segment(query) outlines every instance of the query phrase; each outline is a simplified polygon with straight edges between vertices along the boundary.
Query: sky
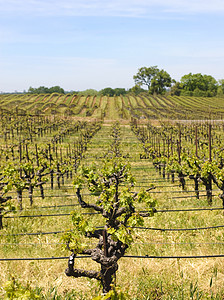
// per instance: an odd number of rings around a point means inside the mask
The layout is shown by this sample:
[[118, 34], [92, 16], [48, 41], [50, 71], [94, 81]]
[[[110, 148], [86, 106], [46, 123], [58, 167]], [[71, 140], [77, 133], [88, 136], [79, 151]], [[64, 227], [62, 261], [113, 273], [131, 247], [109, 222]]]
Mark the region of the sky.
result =
[[133, 76], [137, 73], [139, 68], [155, 66], [168, 72], [172, 78], [178, 81], [186, 74], [193, 73], [200, 73], [213, 76], [217, 80], [224, 79], [224, 0], [97, 0], [0, 0], [0, 92], [21, 92], [26, 91], [31, 87], [36, 88], [40, 86], [52, 87], [58, 85], [67, 91], [80, 91], [88, 89], [94, 89], [99, 90], [107, 87], [128, 89], [134, 86]]

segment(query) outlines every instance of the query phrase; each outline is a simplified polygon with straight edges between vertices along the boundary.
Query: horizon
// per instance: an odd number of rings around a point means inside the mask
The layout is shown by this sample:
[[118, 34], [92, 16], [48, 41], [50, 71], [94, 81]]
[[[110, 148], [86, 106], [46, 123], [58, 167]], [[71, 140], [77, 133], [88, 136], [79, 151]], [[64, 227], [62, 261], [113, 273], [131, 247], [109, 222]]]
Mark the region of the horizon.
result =
[[198, 73], [210, 75], [217, 80], [224, 78], [223, 72], [224, 66], [224, 42], [222, 38], [222, 30], [224, 23], [224, 3], [220, 0], [209, 1], [146, 0], [115, 0], [111, 1], [93, 0], [66, 0], [62, 2], [58, 0], [37, 0], [33, 1], [25, 0], [8, 0], [7, 2], [0, 0], [0, 70], [0, 92], [21, 92], [31, 87], [48, 86], [59, 86], [68, 91], [83, 91], [87, 89], [101, 90], [106, 87], [116, 88], [121, 87], [128, 89], [134, 86], [133, 74], [135, 75], [140, 67], [146, 67], [155, 66], [168, 72], [173, 79], [179, 81], [182, 76], [191, 73]]

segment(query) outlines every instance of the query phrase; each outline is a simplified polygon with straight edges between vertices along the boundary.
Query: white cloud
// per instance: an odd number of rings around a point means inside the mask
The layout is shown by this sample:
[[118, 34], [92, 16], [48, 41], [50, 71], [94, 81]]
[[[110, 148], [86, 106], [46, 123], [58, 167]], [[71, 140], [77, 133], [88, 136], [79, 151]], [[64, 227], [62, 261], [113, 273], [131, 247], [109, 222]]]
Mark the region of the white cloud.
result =
[[62, 1], [56, 0], [0, 0], [0, 13], [18, 13], [25, 14], [48, 15], [52, 15], [61, 16], [65, 15], [78, 16], [110, 16], [145, 17], [149, 15], [153, 17], [155, 13], [168, 14], [179, 13], [177, 14], [196, 13], [224, 13], [224, 1], [222, 0], [177, 0], [66, 0]]

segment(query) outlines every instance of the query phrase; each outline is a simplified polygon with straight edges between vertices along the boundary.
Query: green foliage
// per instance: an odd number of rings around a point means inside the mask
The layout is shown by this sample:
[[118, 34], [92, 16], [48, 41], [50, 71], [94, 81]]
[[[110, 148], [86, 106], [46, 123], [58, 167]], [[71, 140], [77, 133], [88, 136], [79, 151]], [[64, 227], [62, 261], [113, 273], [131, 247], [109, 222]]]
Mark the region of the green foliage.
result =
[[28, 93], [37, 94], [46, 94], [50, 93], [50, 94], [54, 93], [58, 93], [63, 94], [65, 93], [64, 89], [59, 86], [54, 86], [50, 88], [48, 88], [44, 86], [40, 86], [39, 88], [34, 88], [30, 87], [28, 90]]
[[86, 89], [86, 90], [78, 92], [77, 94], [85, 96], [93, 96], [98, 95], [98, 91], [94, 89]]
[[207, 161], [203, 163], [201, 167], [201, 178], [203, 178], [208, 179], [209, 175], [213, 173], [214, 169], [214, 164], [212, 162], [208, 161]]
[[9, 300], [13, 299], [24, 300], [28, 300], [41, 299], [41, 298], [30, 286], [28, 282], [25, 287], [18, 280], [16, 280], [14, 276], [11, 276], [10, 280], [5, 283], [4, 286], [5, 294], [4, 299], [9, 299]]
[[218, 84], [217, 82], [212, 76], [208, 75], [203, 75], [200, 73], [195, 74], [189, 73], [189, 74], [182, 76], [180, 81], [179, 88], [183, 90], [183, 93], [181, 90], [181, 95], [184, 94], [186, 95], [186, 92], [188, 92], [190, 96], [215, 96], [217, 93]]
[[113, 89], [113, 88], [108, 87], [106, 88], [105, 88], [99, 91], [99, 95], [100, 94], [104, 96], [108, 96], [110, 97], [124, 95], [128, 92], [123, 88], [117, 88]]
[[134, 93], [134, 95], [139, 95], [139, 94], [147, 92], [147, 91], [142, 88], [137, 84], [136, 85], [132, 87], [129, 91], [130, 93]]
[[27, 185], [25, 178], [22, 178], [21, 173], [22, 168], [22, 164], [16, 164], [10, 163], [5, 167], [4, 172], [5, 180], [7, 183], [8, 184], [4, 186], [6, 192], [7, 191], [12, 190], [13, 187], [15, 187], [17, 191], [21, 191], [25, 189]]
[[[106, 159], [103, 166], [100, 170], [95, 166], [87, 167], [83, 166], [79, 168], [77, 175], [74, 181], [75, 188], [83, 189], [85, 181], [87, 184], [88, 188], [92, 195], [97, 195], [96, 205], [104, 210], [103, 216], [106, 220], [106, 224], [108, 232], [115, 241], [119, 240], [123, 243], [129, 245], [133, 242], [133, 229], [131, 227], [138, 225], [143, 225], [143, 218], [135, 212], [135, 203], [137, 202], [146, 204], [150, 212], [151, 217], [153, 214], [153, 208], [156, 202], [152, 200], [150, 194], [143, 190], [136, 194], [132, 192], [135, 182], [135, 180], [130, 171], [130, 165], [126, 163], [123, 158], [115, 158], [111, 159]], [[91, 224], [90, 220], [86, 220], [82, 214], [74, 213], [72, 217], [74, 228], [75, 228], [72, 234], [67, 235], [66, 242], [71, 242], [76, 251], [82, 248], [81, 243], [81, 236], [83, 236], [89, 232], [93, 232], [94, 228]], [[116, 213], [120, 208], [124, 212], [115, 217]]]
[[95, 297], [91, 300], [109, 300], [107, 299], [114, 300], [125, 300], [130, 299], [130, 297], [127, 292], [123, 292], [119, 287], [112, 287], [114, 288], [109, 291], [111, 292], [109, 292], [105, 295]]
[[127, 94], [127, 90], [126, 92], [125, 88], [115, 88], [114, 91], [114, 96], [118, 96]]
[[163, 94], [166, 90], [166, 88], [171, 86], [172, 79], [168, 73], [162, 69], [163, 70], [159, 70], [157, 66], [153, 66], [151, 67], [142, 67], [138, 70], [137, 74], [133, 76], [136, 85], [140, 86], [145, 85], [147, 86], [150, 93], [153, 94]]
[[8, 201], [4, 203], [0, 203], [0, 214], [3, 216], [10, 212], [15, 212], [16, 209], [14, 205], [9, 201]]
[[[75, 254], [80, 253], [85, 249], [86, 245], [86, 244], [82, 242], [83, 238], [83, 237], [82, 233], [77, 230], [79, 229], [74, 228], [74, 230], [70, 232], [65, 233], [62, 237], [61, 240], [68, 245], [68, 243], [71, 250], [72, 248], [72, 250]], [[65, 248], [68, 248], [63, 246], [62, 248], [67, 249]]]
[[109, 87], [107, 88], [105, 88], [100, 91], [100, 94], [104, 96], [106, 96], [113, 97], [114, 95], [114, 89], [113, 89]]
[[171, 96], [172, 95], [180, 96], [181, 94], [181, 90], [183, 89], [183, 85], [179, 82], [175, 82], [173, 86], [172, 85], [170, 92], [171, 92]]
[[21, 283], [17, 278], [16, 280], [14, 276], [11, 276], [9, 280], [5, 282], [3, 286], [4, 294], [4, 298], [0, 298], [2, 299], [9, 300], [15, 299], [20, 300], [32, 300], [36, 299], [45, 300], [73, 300], [75, 299], [84, 300], [88, 298], [90, 299], [88, 295], [82, 293], [82, 292], [73, 290], [70, 292], [63, 293], [62, 295], [58, 293], [57, 287], [54, 286], [49, 288], [45, 293], [42, 288], [38, 287], [32, 288], [30, 283], [29, 282], [25, 284]]
[[222, 96], [224, 95], [224, 79], [220, 79], [218, 82], [218, 86], [217, 95]]

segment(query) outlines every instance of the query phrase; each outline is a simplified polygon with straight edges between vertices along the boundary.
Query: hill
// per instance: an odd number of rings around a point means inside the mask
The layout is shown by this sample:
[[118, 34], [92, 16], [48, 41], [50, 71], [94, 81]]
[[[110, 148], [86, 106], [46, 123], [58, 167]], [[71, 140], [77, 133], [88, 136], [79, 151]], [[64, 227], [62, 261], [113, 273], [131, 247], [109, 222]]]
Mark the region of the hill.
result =
[[131, 120], [132, 118], [143, 119], [193, 119], [222, 119], [224, 112], [224, 99], [216, 97], [199, 97], [151, 95], [144, 93], [137, 96], [133, 95], [117, 96], [114, 97], [102, 96], [67, 94], [51, 93], [53, 94], [8, 94], [0, 95], [0, 111], [10, 113], [16, 112], [21, 115], [25, 114], [38, 115], [56, 115], [73, 116], [81, 118], [108, 120]]

